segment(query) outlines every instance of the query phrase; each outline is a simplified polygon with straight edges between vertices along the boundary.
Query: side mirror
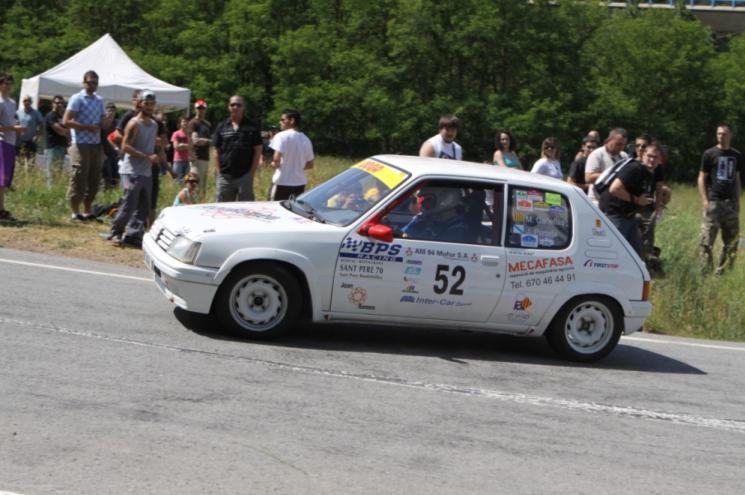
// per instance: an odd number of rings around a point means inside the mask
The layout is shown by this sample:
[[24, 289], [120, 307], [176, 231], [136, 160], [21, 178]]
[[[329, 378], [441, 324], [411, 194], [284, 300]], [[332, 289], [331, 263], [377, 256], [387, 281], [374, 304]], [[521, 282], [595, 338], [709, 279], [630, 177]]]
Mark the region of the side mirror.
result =
[[364, 224], [358, 229], [357, 233], [362, 236], [366, 236], [385, 242], [392, 242], [394, 238], [392, 228], [386, 225], [380, 224]]

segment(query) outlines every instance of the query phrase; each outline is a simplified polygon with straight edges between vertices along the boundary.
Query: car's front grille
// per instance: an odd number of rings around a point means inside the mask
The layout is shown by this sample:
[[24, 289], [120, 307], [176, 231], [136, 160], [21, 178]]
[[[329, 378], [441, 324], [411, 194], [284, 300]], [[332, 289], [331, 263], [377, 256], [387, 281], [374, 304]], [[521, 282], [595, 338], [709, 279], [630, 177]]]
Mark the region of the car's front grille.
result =
[[170, 246], [173, 242], [176, 237], [177, 236], [165, 228], [156, 225], [154, 226], [156, 230], [151, 234], [156, 243], [166, 252]]

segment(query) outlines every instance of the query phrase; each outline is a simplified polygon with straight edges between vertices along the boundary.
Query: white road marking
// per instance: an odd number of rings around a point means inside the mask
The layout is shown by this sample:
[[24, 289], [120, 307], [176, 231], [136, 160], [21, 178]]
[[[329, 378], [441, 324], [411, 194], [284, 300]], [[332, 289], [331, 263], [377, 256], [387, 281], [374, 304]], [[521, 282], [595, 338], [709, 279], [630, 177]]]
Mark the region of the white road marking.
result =
[[[55, 265], [29, 262], [0, 258], [0, 262], [34, 267], [39, 268], [43, 268], [94, 275], [148, 282], [152, 282], [152, 278], [123, 275], [106, 272], [72, 268]], [[668, 340], [661, 338], [648, 338], [633, 336], [623, 336], [620, 342], [627, 341], [633, 341], [657, 344], [674, 345], [703, 348], [732, 351], [745, 352], [745, 346], [741, 347], [691, 342], [687, 342]]]
[[724, 345], [689, 342], [670, 340], [662, 338], [649, 338], [629, 336], [623, 336], [620, 342], [629, 341], [633, 341], [657, 344], [674, 345], [721, 350], [745, 352], [745, 346], [736, 347], [735, 345]]
[[677, 424], [731, 431], [745, 434], [745, 420], [737, 420], [705, 417], [694, 415], [651, 410], [634, 407], [540, 396], [473, 387], [459, 386], [441, 383], [430, 383], [391, 376], [346, 372], [348, 371], [303, 366], [233, 354], [136, 340], [120, 337], [108, 336], [86, 331], [61, 328], [53, 325], [28, 321], [14, 320], [0, 317], [0, 323], [6, 323], [69, 335], [170, 351], [199, 354], [224, 359], [238, 360], [272, 368], [307, 374], [362, 381], [380, 384], [406, 387], [435, 392], [457, 394], [471, 397], [491, 399], [514, 403], [584, 412], [605, 414], [638, 419], [665, 421]]
[[94, 275], [133, 280], [151, 282], [151, 278], [138, 277], [91, 270], [80, 269], [39, 263], [35, 263], [8, 259], [0, 258], [0, 262], [4, 263], [28, 266], [36, 268], [43, 268], [64, 271]]
[[[435, 391], [468, 395], [537, 406], [546, 406], [587, 412], [606, 413], [645, 419], [665, 420], [675, 423], [729, 430], [745, 433], [745, 421], [728, 420], [648, 410], [625, 406], [619, 406], [522, 394], [469, 387], [458, 387], [446, 384], [428, 383], [390, 377], [349, 373], [341, 370], [329, 370], [269, 361], [259, 359], [167, 345], [101, 335], [51, 326], [0, 318], [1, 322], [33, 327], [55, 332], [140, 346], [184, 352], [191, 352], [244, 360], [264, 365], [298, 372], [409, 387]], [[0, 262], [42, 268], [116, 278], [149, 282], [150, 278], [138, 277], [104, 272], [13, 260], [0, 258]], [[745, 352], [745, 347], [740, 347], [669, 340], [665, 339], [624, 336], [622, 341], [632, 341], [656, 344], [675, 345], [721, 350]], [[0, 495], [16, 495], [9, 492], [0, 492]]]

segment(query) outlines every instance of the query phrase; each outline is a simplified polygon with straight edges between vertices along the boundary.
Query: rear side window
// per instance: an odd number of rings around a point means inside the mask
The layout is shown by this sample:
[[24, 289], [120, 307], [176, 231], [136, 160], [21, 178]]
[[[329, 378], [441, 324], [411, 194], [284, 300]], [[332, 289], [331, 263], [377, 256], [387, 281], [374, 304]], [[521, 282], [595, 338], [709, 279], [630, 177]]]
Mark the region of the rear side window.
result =
[[571, 242], [572, 231], [571, 212], [567, 198], [560, 193], [533, 188], [517, 187], [510, 187], [508, 194], [507, 233], [506, 247], [556, 250], [566, 248]]

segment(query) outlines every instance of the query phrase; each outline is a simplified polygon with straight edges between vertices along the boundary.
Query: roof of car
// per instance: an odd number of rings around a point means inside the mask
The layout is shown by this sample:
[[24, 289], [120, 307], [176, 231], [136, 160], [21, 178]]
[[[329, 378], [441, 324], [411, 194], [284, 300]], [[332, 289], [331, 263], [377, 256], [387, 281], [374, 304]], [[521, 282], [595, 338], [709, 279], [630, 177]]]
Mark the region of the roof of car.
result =
[[398, 167], [417, 176], [445, 175], [452, 176], [455, 172], [459, 177], [479, 179], [487, 178], [506, 181], [518, 179], [527, 181], [537, 185], [542, 184], [550, 188], [563, 187], [572, 188], [569, 184], [553, 178], [516, 169], [496, 166], [489, 164], [425, 157], [401, 155], [375, 155], [372, 159]]

